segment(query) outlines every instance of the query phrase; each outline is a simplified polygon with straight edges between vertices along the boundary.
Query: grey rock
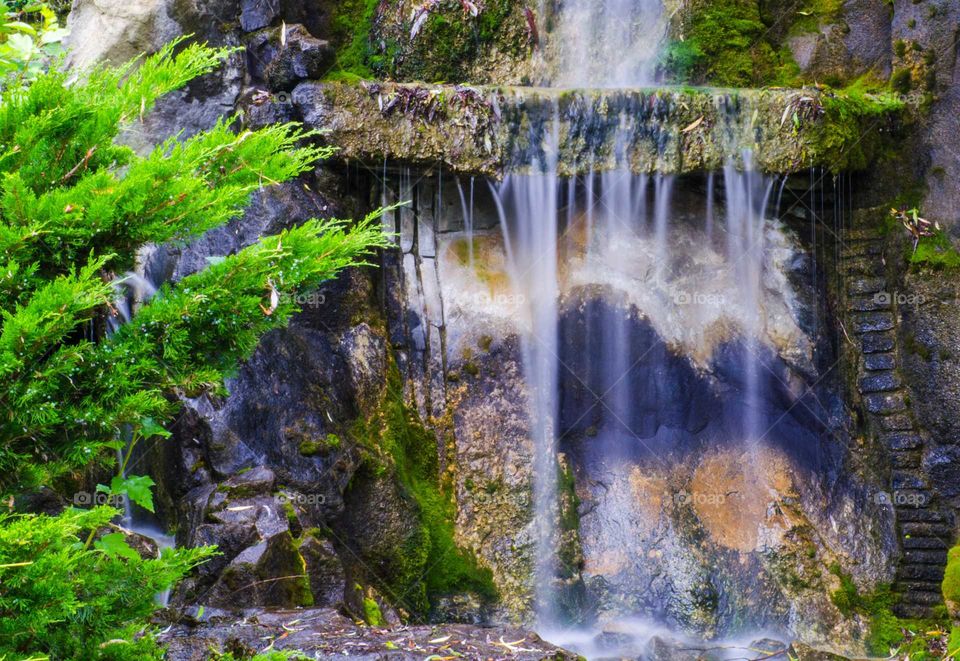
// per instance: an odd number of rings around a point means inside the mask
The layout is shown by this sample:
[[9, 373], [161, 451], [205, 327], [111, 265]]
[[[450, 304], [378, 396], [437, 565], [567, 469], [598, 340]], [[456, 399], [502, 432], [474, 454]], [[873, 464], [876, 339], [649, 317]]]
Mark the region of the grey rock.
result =
[[868, 375], [859, 379], [859, 388], [861, 393], [871, 393], [891, 391], [899, 389], [903, 384], [900, 378], [894, 371], [888, 371]]
[[285, 28], [285, 43], [281, 41], [280, 27], [263, 30], [249, 37], [247, 50], [250, 76], [256, 81], [263, 80], [270, 90], [289, 92], [301, 81], [321, 78], [333, 63], [335, 55], [333, 49], [328, 42], [312, 36], [302, 24], [287, 24]]

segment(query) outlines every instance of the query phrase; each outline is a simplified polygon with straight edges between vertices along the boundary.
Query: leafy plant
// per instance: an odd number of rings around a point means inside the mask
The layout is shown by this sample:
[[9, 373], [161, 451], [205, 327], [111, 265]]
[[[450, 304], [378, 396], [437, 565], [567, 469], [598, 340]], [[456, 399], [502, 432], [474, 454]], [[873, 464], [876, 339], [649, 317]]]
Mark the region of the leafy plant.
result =
[[[223, 380], [269, 330], [284, 325], [296, 310], [297, 293], [333, 277], [343, 268], [364, 263], [365, 256], [386, 242], [374, 213], [358, 223], [313, 220], [260, 242], [160, 290], [121, 325], [116, 306], [118, 275], [133, 268], [137, 251], [145, 244], [187, 240], [240, 215], [252, 191], [296, 177], [331, 152], [311, 144], [312, 134], [291, 123], [237, 134], [226, 121], [181, 143], [172, 138], [142, 158], [114, 141], [121, 128], [147, 113], [158, 98], [216, 67], [231, 51], [200, 46], [173, 43], [141, 63], [86, 72], [81, 83], [69, 84], [65, 73], [55, 70], [40, 74], [30, 85], [8, 87], [0, 96], [0, 368], [4, 386], [0, 393], [0, 489], [5, 502], [42, 484], [62, 488], [83, 483], [91, 468], [115, 467], [113, 479], [96, 487], [113, 501], [122, 497], [152, 511], [151, 478], [126, 474], [136, 445], [169, 435], [163, 426], [179, 410], [179, 396], [223, 391]], [[0, 516], [0, 659], [24, 654], [53, 659], [149, 659], [161, 654], [143, 624], [155, 607], [154, 596], [212, 554], [214, 549], [175, 549], [147, 559], [128, 544], [129, 533], [110, 522], [119, 514], [113, 506], [85, 511], [70, 508], [56, 516], [10, 513]]]
[[4, 14], [0, 22], [0, 78], [8, 81], [0, 80], [0, 89], [6, 84], [17, 85], [35, 78], [51, 60], [61, 52], [61, 43], [67, 34], [67, 29], [60, 27], [56, 13], [46, 3], [32, 3], [17, 8], [8, 0], [3, 0], [0, 7]]

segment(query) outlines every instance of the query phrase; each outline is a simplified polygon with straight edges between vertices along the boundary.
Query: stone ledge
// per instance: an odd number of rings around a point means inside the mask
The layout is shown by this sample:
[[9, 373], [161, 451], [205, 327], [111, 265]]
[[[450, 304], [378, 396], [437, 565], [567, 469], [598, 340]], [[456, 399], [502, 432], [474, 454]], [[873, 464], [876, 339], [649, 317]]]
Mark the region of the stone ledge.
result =
[[[743, 167], [743, 148], [751, 149], [754, 168], [765, 172], [792, 173], [820, 165], [835, 170], [850, 166], [850, 151], [858, 152], [860, 164], [871, 156], [882, 129], [875, 116], [854, 112], [830, 113], [826, 106], [845, 97], [813, 88], [795, 89], [729, 90], [702, 88], [673, 88], [606, 90], [565, 90], [546, 88], [488, 87], [385, 83], [303, 82], [279, 102], [290, 104], [309, 127], [326, 131], [326, 140], [338, 149], [338, 158], [383, 166], [384, 161], [423, 166], [441, 165], [452, 172], [498, 177], [505, 173], [533, 171], [557, 142], [560, 175], [628, 168], [633, 172], [678, 174], [721, 169], [731, 156]], [[838, 138], [837, 123], [843, 124], [844, 134], [867, 137], [847, 146]]]

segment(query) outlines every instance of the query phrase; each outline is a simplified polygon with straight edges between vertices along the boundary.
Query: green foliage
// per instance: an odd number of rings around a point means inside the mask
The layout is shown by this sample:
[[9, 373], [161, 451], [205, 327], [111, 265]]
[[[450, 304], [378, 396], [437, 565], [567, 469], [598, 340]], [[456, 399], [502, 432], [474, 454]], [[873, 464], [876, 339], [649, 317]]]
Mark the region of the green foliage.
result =
[[681, 41], [671, 40], [664, 49], [660, 57], [660, 67], [669, 72], [672, 78], [680, 82], [686, 82], [694, 80], [696, 73], [704, 66], [705, 55], [697, 42], [690, 40]]
[[[234, 135], [225, 122], [184, 142], [167, 141], [143, 159], [112, 143], [121, 122], [135, 120], [161, 96], [216, 66], [229, 52], [189, 45], [175, 57], [169, 46], [131, 73], [129, 68], [95, 70], [84, 84], [68, 86], [64, 73], [48, 72], [26, 90], [5, 93], [0, 110], [0, 190], [0, 245], [5, 263], [0, 276], [4, 318], [0, 344], [0, 372], [6, 385], [0, 400], [13, 413], [0, 421], [0, 489], [7, 490], [50, 481], [97, 458], [113, 458], [105, 449], [115, 448], [116, 430], [149, 419], [166, 420], [177, 408], [169, 393], [215, 390], [237, 361], [250, 354], [261, 334], [283, 324], [295, 310], [293, 292], [319, 284], [360, 259], [370, 246], [383, 244], [374, 216], [349, 231], [347, 221], [313, 221], [257, 244], [161, 291], [133, 320], [110, 337], [84, 332], [91, 325], [102, 328], [114, 293], [108, 274], [132, 269], [135, 252], [144, 243], [186, 239], [238, 217], [250, 194], [260, 186], [290, 179], [330, 152], [299, 143], [309, 136], [290, 124]], [[268, 310], [275, 295], [279, 300], [275, 310]]]
[[842, 90], [828, 91], [821, 94], [822, 116], [808, 136], [813, 150], [832, 172], [864, 169], [888, 144], [885, 140], [886, 132], [876, 131], [878, 125], [894, 118], [904, 107], [903, 101], [896, 96], [875, 88], [867, 78], [861, 78]]
[[[0, 422], [0, 493], [9, 494], [79, 476], [93, 464], [113, 465], [118, 450], [127, 448], [112, 480], [97, 490], [153, 510], [152, 479], [125, 473], [134, 448], [141, 441], [169, 436], [164, 426], [178, 410], [178, 395], [222, 391], [223, 380], [253, 349], [262, 334], [284, 324], [296, 310], [297, 293], [316, 286], [350, 265], [362, 264], [370, 250], [387, 242], [373, 214], [353, 226], [341, 220], [311, 221], [255, 244], [161, 290], [111, 335], [107, 323], [115, 320], [116, 274], [132, 268], [137, 250], [146, 244], [188, 239], [239, 216], [253, 190], [293, 178], [330, 152], [309, 144], [310, 134], [291, 124], [236, 135], [226, 122], [183, 142], [167, 141], [144, 158], [113, 142], [122, 127], [148, 112], [158, 98], [216, 67], [232, 51], [193, 45], [178, 49], [173, 43], [137, 66], [93, 70], [71, 85], [61, 71], [44, 72], [30, 86], [7, 88], [0, 97], [0, 246], [4, 261], [0, 274], [0, 374], [5, 382], [0, 401], [7, 413]], [[160, 651], [144, 627], [156, 595], [212, 554], [214, 549], [179, 549], [145, 561], [129, 544], [123, 531], [108, 527], [117, 510], [99, 507], [89, 511], [68, 510], [58, 516], [0, 515], [0, 657], [28, 652], [56, 659], [160, 659]], [[304, 604], [311, 598], [307, 582], [302, 585]]]
[[100, 539], [96, 551], [87, 551], [78, 536], [82, 531], [104, 528], [117, 513], [113, 508], [101, 507], [91, 510], [69, 510], [57, 517], [41, 515], [0, 515], [0, 655], [29, 652], [49, 655], [53, 659], [74, 659], [159, 658], [156, 647], [149, 639], [139, 643], [130, 642], [141, 625], [131, 623], [148, 616], [155, 608], [154, 596], [213, 553], [209, 548], [166, 550], [161, 558], [144, 560], [124, 543], [120, 532], [104, 534]]
[[[906, 641], [916, 653], [926, 649], [926, 641], [921, 637], [907, 634], [912, 631], [924, 631], [936, 625], [932, 623], [898, 619], [891, 610], [898, 599], [887, 584], [882, 584], [869, 593], [860, 593], [849, 575], [842, 571], [839, 565], [835, 564], [828, 569], [840, 580], [840, 588], [831, 594], [831, 600], [841, 613], [848, 617], [858, 613], [869, 618], [869, 629], [865, 642], [868, 652], [872, 655], [887, 657], [891, 651]], [[922, 658], [915, 655], [910, 658]]]
[[407, 555], [411, 562], [418, 565], [415, 576], [425, 569], [425, 595], [417, 599], [410, 585], [397, 586], [412, 605], [421, 605], [426, 611], [429, 598], [458, 592], [471, 591], [491, 600], [497, 596], [490, 570], [479, 566], [474, 556], [457, 546], [453, 528], [456, 515], [455, 503], [450, 492], [442, 487], [439, 472], [436, 438], [420, 424], [416, 414], [405, 406], [399, 372], [395, 364], [391, 363], [384, 398], [378, 410], [370, 418], [359, 420], [353, 431], [355, 438], [364, 446], [386, 456], [393, 466], [396, 477], [406, 493], [417, 505], [427, 548], [398, 550]]
[[9, 0], [3, 0], [0, 5], [3, 16], [0, 20], [0, 88], [18, 86], [23, 83], [34, 79], [61, 51], [61, 43], [68, 31], [60, 27], [56, 13], [47, 3], [20, 3]]

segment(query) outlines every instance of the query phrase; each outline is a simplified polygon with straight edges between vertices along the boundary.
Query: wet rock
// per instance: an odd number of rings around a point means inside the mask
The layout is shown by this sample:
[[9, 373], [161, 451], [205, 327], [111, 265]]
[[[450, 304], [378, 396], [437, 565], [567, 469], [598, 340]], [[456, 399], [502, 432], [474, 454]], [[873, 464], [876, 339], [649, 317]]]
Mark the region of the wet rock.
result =
[[902, 394], [870, 394], [864, 398], [868, 412], [884, 415], [906, 410], [906, 403]]
[[280, 34], [282, 27], [268, 29], [255, 33], [248, 41], [248, 70], [255, 81], [264, 81], [273, 92], [290, 92], [299, 81], [322, 78], [333, 63], [335, 55], [333, 49], [327, 41], [317, 38], [310, 34], [304, 26], [299, 24], [286, 24], [284, 39]]
[[798, 641], [794, 641], [791, 645], [788, 653], [798, 661], [852, 661], [848, 658], [831, 652], [816, 649]]
[[941, 494], [950, 499], [960, 497], [960, 447], [953, 445], [932, 448], [923, 456], [923, 466], [925, 472]]
[[309, 532], [300, 543], [299, 550], [304, 559], [315, 606], [320, 607], [334, 607], [342, 603], [344, 594], [345, 577], [342, 564], [330, 540], [319, 538], [314, 532]]
[[304, 560], [289, 532], [282, 532], [254, 546], [247, 548], [231, 561], [212, 588], [201, 599], [201, 603], [207, 603], [213, 606], [228, 608], [244, 608], [257, 607], [286, 608], [312, 605], [313, 599]]
[[205, 661], [213, 650], [225, 650], [229, 644], [261, 652], [270, 643], [272, 649], [302, 651], [312, 658], [341, 658], [344, 650], [350, 650], [350, 657], [361, 659], [391, 659], [417, 661], [433, 656], [459, 656], [465, 659], [493, 659], [508, 658], [529, 661], [575, 661], [581, 657], [543, 641], [536, 634], [512, 627], [485, 628], [467, 625], [437, 625], [373, 627], [359, 625], [331, 609], [305, 609], [266, 612], [249, 609], [242, 619], [210, 607], [201, 624], [179, 622], [163, 632], [162, 641], [170, 645], [165, 657], [172, 661]]
[[220, 487], [232, 498], [249, 497], [269, 493], [272, 489], [275, 479], [275, 475], [270, 469], [264, 466], [257, 466], [249, 470], [233, 476], [222, 483]]
[[875, 371], [895, 369], [896, 364], [895, 356], [893, 354], [879, 353], [864, 355], [864, 362], [866, 370]]
[[865, 354], [884, 352], [888, 352], [894, 348], [895, 344], [893, 335], [888, 333], [865, 333], [861, 339], [862, 347]]
[[873, 313], [859, 313], [852, 315], [853, 332], [858, 334], [890, 330], [895, 326], [892, 313], [875, 312]]

